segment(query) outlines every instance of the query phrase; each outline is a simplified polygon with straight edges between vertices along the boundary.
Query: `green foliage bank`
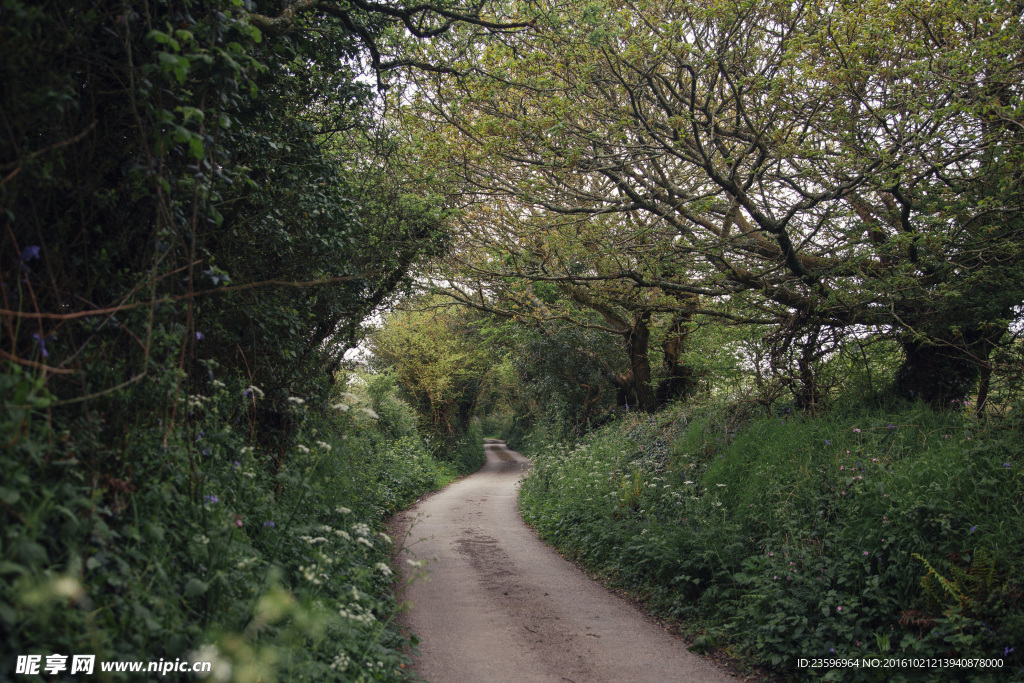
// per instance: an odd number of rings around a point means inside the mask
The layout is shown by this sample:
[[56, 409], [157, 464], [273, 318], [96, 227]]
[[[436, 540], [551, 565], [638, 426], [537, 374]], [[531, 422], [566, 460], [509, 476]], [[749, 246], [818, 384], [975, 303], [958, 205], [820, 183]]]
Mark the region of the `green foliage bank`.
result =
[[[523, 448], [534, 460], [534, 470], [523, 485], [521, 502], [525, 517], [551, 543], [617, 585], [638, 592], [657, 614], [689, 623], [695, 651], [722, 649], [750, 663], [799, 678], [823, 677], [829, 680], [1008, 680], [1024, 672], [1024, 591], [1019, 574], [1024, 558], [1024, 454], [1018, 423], [980, 422], [967, 415], [912, 406], [888, 410], [835, 411], [823, 417], [756, 415], [737, 420], [733, 412], [675, 407], [653, 416], [634, 414], [594, 432], [576, 443], [527, 440]], [[1002, 659], [1002, 669], [809, 669], [797, 667], [798, 658], [882, 658], [893, 657]]]
[[17, 655], [95, 654], [99, 660], [213, 660], [218, 680], [390, 680], [404, 677], [403, 638], [392, 624], [390, 541], [381, 534], [381, 518], [455, 475], [429, 455], [410, 409], [389, 388], [342, 377], [343, 354], [359, 342], [361, 321], [407, 287], [414, 260], [445, 249], [445, 211], [429, 194], [409, 191], [394, 163], [398, 143], [383, 122], [374, 80], [401, 51], [387, 37], [407, 22], [439, 39], [455, 21], [473, 21], [476, 7], [446, 13], [391, 5], [255, 0], [0, 1], [0, 509], [0, 680], [13, 677]]

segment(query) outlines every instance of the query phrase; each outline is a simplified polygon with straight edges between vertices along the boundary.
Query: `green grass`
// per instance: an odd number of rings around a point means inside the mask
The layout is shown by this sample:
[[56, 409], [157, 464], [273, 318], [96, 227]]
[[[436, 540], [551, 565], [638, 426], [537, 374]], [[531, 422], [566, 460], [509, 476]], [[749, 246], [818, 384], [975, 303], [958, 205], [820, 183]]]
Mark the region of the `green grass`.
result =
[[[276, 447], [250, 445], [248, 428], [230, 419], [243, 388], [222, 386], [195, 408], [193, 428], [164, 432], [143, 419], [111, 455], [104, 478], [88, 478], [72, 439], [48, 433], [44, 413], [27, 408], [3, 426], [11, 445], [0, 454], [5, 478], [0, 491], [6, 515], [0, 546], [0, 630], [10, 656], [0, 661], [0, 680], [14, 678], [15, 654], [96, 654], [99, 681], [99, 662], [114, 660], [210, 660], [233, 681], [405, 681], [411, 640], [397, 628], [391, 559], [396, 539], [387, 538], [384, 518], [462, 473], [462, 459], [441, 463], [431, 456], [396, 402], [387, 425], [365, 408], [366, 397], [345, 396], [347, 410], [296, 402], [291, 413], [298, 426], [289, 443]], [[405, 423], [400, 436], [392, 426]]]
[[[819, 417], [759, 417], [731, 427], [724, 413], [673, 408], [655, 417], [634, 415], [588, 436], [577, 444], [533, 442], [527, 449], [535, 465], [520, 494], [524, 516], [552, 543], [617, 584], [643, 594], [653, 610], [702, 630], [697, 649], [721, 646], [746, 661], [800, 677], [819, 676], [841, 679], [873, 679], [868, 671], [797, 671], [798, 657], [1003, 657], [1005, 668], [991, 680], [1001, 680], [1024, 664], [1018, 645], [1024, 642], [1024, 600], [1018, 574], [1024, 555], [1022, 447], [1018, 425], [981, 424], [964, 415], [905, 406], [895, 411], [837, 412]], [[904, 670], [883, 678], [947, 680], [964, 672]], [[978, 680], [987, 680], [984, 670], [970, 672]]]

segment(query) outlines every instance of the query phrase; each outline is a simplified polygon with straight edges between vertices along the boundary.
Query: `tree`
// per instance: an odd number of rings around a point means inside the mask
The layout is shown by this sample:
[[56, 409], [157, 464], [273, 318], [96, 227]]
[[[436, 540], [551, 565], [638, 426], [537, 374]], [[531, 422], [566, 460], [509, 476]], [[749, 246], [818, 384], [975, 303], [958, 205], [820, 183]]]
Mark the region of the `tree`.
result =
[[450, 441], [465, 432], [474, 414], [485, 376], [498, 359], [475, 332], [472, 313], [447, 306], [437, 298], [418, 302], [409, 302], [405, 307], [392, 311], [370, 335], [369, 344], [376, 370], [390, 369], [399, 387], [408, 394], [410, 402], [418, 412], [426, 432], [441, 440]]
[[[637, 272], [627, 260], [613, 276], [665, 292], [696, 290], [701, 296], [747, 307], [746, 318], [772, 317], [798, 339], [811, 330], [867, 329], [900, 340], [905, 356], [894, 391], [942, 406], [970, 390], [1024, 298], [1021, 275], [1021, 102], [1020, 15], [1009, 2], [945, 6], [875, 2], [852, 7], [814, 2], [770, 6], [719, 0], [694, 5], [655, 0], [638, 3], [581, 3], [538, 20], [538, 33], [510, 36], [468, 57], [458, 77], [438, 74], [417, 78], [417, 114], [429, 154], [449, 160], [450, 177], [462, 182], [451, 200], [469, 208], [514, 203], [502, 219], [517, 232], [587, 219], [617, 229], [616, 253], [633, 256], [652, 248], [657, 267]], [[595, 274], [562, 270], [549, 275], [580, 284]], [[495, 235], [507, 226], [490, 220]]]
[[[692, 389], [692, 373], [680, 363], [692, 318], [698, 311], [697, 295], [684, 291], [663, 292], [620, 279], [620, 273], [627, 268], [637, 273], [650, 267], [649, 259], [638, 260], [602, 247], [601, 242], [612, 243], [617, 232], [595, 220], [585, 222], [570, 221], [558, 226], [540, 225], [532, 229], [520, 224], [517, 235], [508, 230], [496, 233], [492, 228], [501, 218], [491, 216], [489, 221], [479, 221], [474, 211], [462, 218], [454, 249], [438, 271], [441, 280], [434, 282], [450, 297], [468, 306], [527, 324], [546, 335], [564, 335], [558, 331], [566, 322], [594, 332], [617, 336], [626, 362], [610, 362], [584, 345], [573, 349], [570, 354], [590, 358], [618, 388], [618, 403], [650, 412], [670, 398], [684, 395]], [[651, 350], [652, 332], [661, 338], [663, 376], [659, 384], [652, 368]], [[515, 213], [514, 205], [501, 211]]]

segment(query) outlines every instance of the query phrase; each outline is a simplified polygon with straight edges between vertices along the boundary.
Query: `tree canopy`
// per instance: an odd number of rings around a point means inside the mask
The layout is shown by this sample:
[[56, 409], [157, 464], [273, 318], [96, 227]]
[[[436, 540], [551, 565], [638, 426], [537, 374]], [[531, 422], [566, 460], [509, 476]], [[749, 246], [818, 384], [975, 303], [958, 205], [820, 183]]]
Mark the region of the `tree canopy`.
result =
[[[987, 367], [992, 350], [1004, 339], [1024, 297], [1021, 287], [1021, 18], [1014, 3], [836, 3], [756, 4], [720, 1], [691, 4], [660, 1], [549, 6], [534, 31], [508, 36], [464, 57], [459, 74], [419, 74], [411, 97], [428, 158], [444, 163], [451, 201], [464, 208], [472, 239], [491, 245], [481, 258], [469, 251], [461, 264], [465, 282], [556, 281], [565, 286], [592, 288], [595, 281], [617, 280], [620, 287], [697, 295], [711, 315], [769, 321], [795, 339], [868, 332], [898, 340], [905, 355], [894, 392], [940, 404], [963, 397]], [[577, 253], [600, 254], [601, 266]], [[494, 258], [510, 250], [521, 257]]]

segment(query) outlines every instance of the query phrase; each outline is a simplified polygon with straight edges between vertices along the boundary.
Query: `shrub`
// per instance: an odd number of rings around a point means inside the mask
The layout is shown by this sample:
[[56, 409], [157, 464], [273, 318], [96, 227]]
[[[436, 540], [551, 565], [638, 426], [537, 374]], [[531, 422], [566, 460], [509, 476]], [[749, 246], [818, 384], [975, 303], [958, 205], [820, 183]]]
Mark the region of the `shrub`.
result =
[[[523, 513], [545, 538], [618, 585], [637, 590], [659, 614], [685, 619], [704, 632], [697, 648], [727, 643], [748, 661], [794, 674], [854, 679], [875, 675], [866, 670], [796, 670], [798, 657], [881, 657], [886, 656], [1003, 658], [1003, 673], [1020, 669], [1024, 659], [1014, 649], [1024, 636], [1019, 573], [1024, 545], [1022, 455], [1016, 424], [983, 423], [961, 414], [905, 406], [893, 411], [836, 412], [816, 417], [756, 416], [733, 428], [722, 412], [673, 408], [654, 417], [633, 416], [571, 444], [555, 444], [529, 451], [535, 464], [520, 493]], [[945, 681], [964, 672], [905, 669], [898, 676]], [[979, 668], [967, 673], [983, 681], [988, 672]]]

